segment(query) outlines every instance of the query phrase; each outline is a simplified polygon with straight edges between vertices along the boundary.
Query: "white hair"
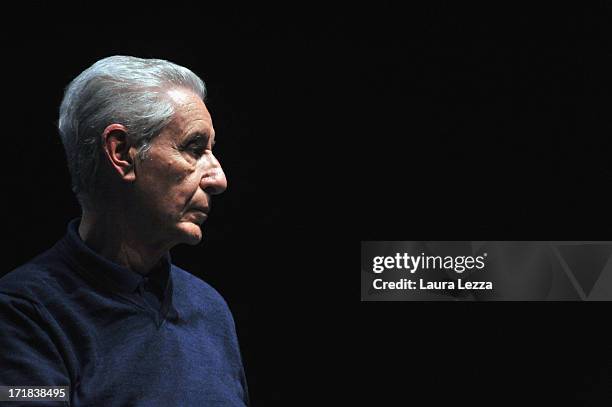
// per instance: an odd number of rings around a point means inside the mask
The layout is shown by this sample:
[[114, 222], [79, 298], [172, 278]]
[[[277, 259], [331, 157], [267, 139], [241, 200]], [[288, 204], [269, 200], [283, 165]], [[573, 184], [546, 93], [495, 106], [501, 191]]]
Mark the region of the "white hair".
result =
[[128, 142], [138, 148], [139, 156], [142, 159], [150, 147], [150, 143], [172, 119], [175, 112], [175, 106], [167, 94], [168, 90], [175, 88], [185, 88], [191, 90], [203, 100], [207, 97], [205, 83], [189, 69], [161, 59], [144, 59], [128, 56], [111, 56], [98, 61], [75, 78], [67, 87], [61, 104], [58, 127], [65, 150], [72, 181], [72, 188], [82, 206], [84, 198], [91, 198], [99, 181], [99, 165], [102, 154], [102, 133], [108, 125], [116, 123], [126, 126]]

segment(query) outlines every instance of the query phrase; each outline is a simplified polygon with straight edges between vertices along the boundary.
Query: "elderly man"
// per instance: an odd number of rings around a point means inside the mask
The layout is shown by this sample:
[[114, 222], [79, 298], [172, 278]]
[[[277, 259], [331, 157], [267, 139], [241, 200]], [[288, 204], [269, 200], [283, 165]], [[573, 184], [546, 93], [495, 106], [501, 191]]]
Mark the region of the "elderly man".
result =
[[184, 67], [162, 60], [115, 56], [98, 61], [69, 84], [60, 108], [59, 129], [66, 154], [74, 191], [82, 207], [82, 217], [69, 222], [66, 235], [51, 249], [0, 279], [0, 386], [69, 386], [70, 405], [107, 406], [247, 406], [248, 393], [232, 315], [222, 297], [209, 285], [172, 264], [168, 250], [179, 243], [196, 244], [202, 239], [202, 225], [209, 215], [212, 196], [226, 190], [226, 177], [213, 151], [215, 136], [212, 120], [204, 102], [206, 91], [203, 80]]

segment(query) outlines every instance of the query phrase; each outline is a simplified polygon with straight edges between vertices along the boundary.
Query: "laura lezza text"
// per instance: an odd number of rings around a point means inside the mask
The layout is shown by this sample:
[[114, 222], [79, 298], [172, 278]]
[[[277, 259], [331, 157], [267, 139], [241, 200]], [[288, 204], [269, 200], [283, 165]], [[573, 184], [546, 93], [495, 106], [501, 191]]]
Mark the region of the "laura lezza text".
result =
[[373, 282], [374, 289], [381, 290], [417, 290], [415, 289], [425, 290], [493, 290], [493, 283], [490, 281], [464, 281], [460, 278], [455, 281], [427, 281], [421, 278], [416, 281], [404, 278], [397, 281], [385, 281], [381, 279], [375, 279]]

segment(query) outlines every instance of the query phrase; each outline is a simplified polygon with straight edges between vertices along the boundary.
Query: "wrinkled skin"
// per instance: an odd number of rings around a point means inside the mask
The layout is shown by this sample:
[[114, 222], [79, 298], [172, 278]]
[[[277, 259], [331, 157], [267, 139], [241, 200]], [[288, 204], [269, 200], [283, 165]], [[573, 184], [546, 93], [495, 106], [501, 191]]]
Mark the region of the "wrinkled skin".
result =
[[202, 223], [207, 219], [211, 206], [211, 196], [223, 192], [227, 186], [227, 180], [219, 162], [212, 153], [215, 137], [211, 116], [203, 101], [191, 91], [183, 89], [169, 90], [168, 95], [175, 105], [175, 114], [171, 122], [152, 140], [144, 158], [139, 158], [137, 147], [129, 143], [125, 126], [116, 123], [108, 126], [102, 135], [105, 158], [103, 168], [109, 181], [109, 187], [105, 198], [91, 208], [84, 208], [78, 232], [87, 245], [110, 260], [143, 274], [148, 273], [169, 249], [180, 243], [196, 244], [202, 240]]
[[214, 130], [211, 116], [202, 100], [193, 93], [183, 90], [175, 90], [168, 93], [177, 105], [174, 119], [153, 141], [143, 161], [136, 160], [134, 188], [135, 199], [137, 206], [147, 213], [147, 217], [155, 228], [151, 233], [158, 234], [161, 239], [170, 241], [172, 245], [180, 243], [196, 244], [202, 239], [201, 225], [206, 218], [211, 206], [211, 195], [223, 192], [227, 186], [227, 180], [219, 162], [213, 154]]

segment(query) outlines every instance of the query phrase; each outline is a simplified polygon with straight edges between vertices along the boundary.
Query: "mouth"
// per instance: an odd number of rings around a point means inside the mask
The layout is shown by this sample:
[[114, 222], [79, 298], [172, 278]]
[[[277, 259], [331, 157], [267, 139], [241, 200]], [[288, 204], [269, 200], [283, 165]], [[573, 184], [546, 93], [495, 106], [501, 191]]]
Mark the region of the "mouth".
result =
[[200, 224], [204, 222], [208, 218], [209, 208], [193, 208], [188, 211], [188, 215], [192, 218], [194, 222]]
[[210, 212], [210, 208], [207, 206], [205, 207], [194, 207], [190, 209], [190, 211], [203, 212], [201, 213], [207, 214]]

